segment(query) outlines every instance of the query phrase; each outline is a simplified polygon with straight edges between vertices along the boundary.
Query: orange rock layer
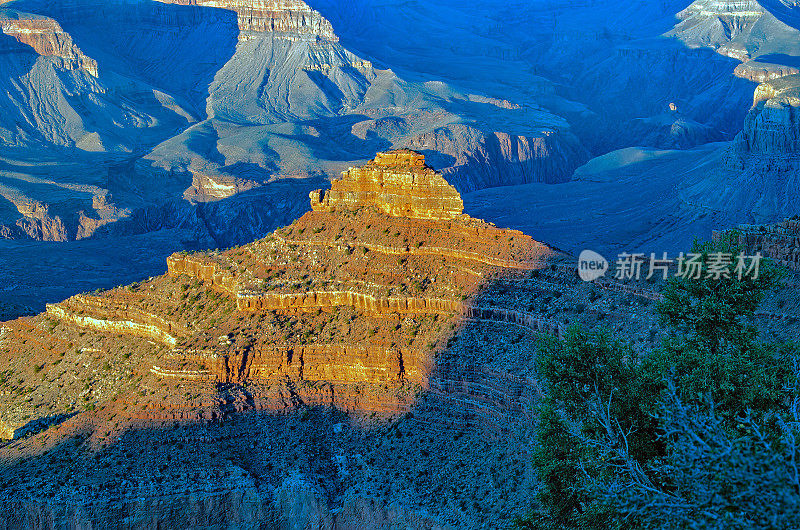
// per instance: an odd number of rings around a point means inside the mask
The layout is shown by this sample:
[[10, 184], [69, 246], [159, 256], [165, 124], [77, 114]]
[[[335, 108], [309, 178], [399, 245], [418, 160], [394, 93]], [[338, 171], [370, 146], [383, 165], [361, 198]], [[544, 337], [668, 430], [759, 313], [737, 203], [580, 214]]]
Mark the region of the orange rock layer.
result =
[[213, 351], [175, 351], [170, 362], [193, 362], [205, 366], [200, 370], [171, 370], [165, 367], [157, 367], [159, 372], [170, 372], [170, 376], [213, 380], [224, 383], [242, 383], [246, 381], [267, 382], [285, 378], [315, 382], [325, 382], [337, 385], [358, 383], [367, 385], [396, 384], [402, 381], [425, 385], [430, 368], [427, 353], [414, 350], [380, 345], [325, 344], [289, 345], [260, 344], [251, 349], [221, 355]]
[[[364, 167], [349, 170], [325, 193], [319, 192], [314, 211], [264, 239], [239, 248], [189, 255], [180, 252], [167, 258], [168, 275], [130, 289], [116, 289], [99, 296], [80, 296], [47, 308], [50, 315], [73, 326], [94, 331], [103, 349], [114, 350], [115, 344], [100, 339], [106, 335], [138, 336], [171, 346], [170, 350], [154, 346], [154, 356], [147, 369], [164, 381], [247, 386], [251, 402], [243, 402], [242, 407], [279, 407], [302, 403], [332, 404], [348, 410], [398, 411], [407, 407], [415, 392], [429, 388], [434, 377], [438, 388], [462, 377], [454, 373], [464, 368], [436, 368], [434, 358], [466, 322], [560, 335], [561, 325], [527, 312], [484, 304], [476, 297], [487, 282], [499, 277], [514, 278], [548, 266], [559, 254], [518, 231], [504, 230], [463, 214], [460, 195], [415, 152], [402, 150], [382, 153]], [[481, 407], [481, 382], [465, 384], [461, 398]], [[177, 400], [174, 415], [192, 414]], [[502, 406], [499, 414], [514, 413], [521, 405]], [[494, 394], [499, 382], [486, 382]]]
[[391, 216], [430, 219], [449, 219], [457, 217], [463, 213], [463, 202], [457, 191], [439, 174], [425, 164], [423, 155], [409, 150], [399, 150], [378, 154], [374, 160], [359, 168], [352, 168], [342, 173], [342, 178], [333, 181], [330, 191], [316, 190], [310, 194], [312, 207], [315, 211], [354, 210], [367, 206], [373, 206]]
[[77, 295], [60, 304], [48, 304], [46, 310], [48, 314], [58, 319], [69, 321], [78, 326], [111, 333], [128, 334], [150, 338], [163, 343], [175, 346], [179, 337], [189, 336], [189, 331], [186, 327], [170, 321], [160, 316], [149, 313], [134, 306], [120, 305], [107, 298], [82, 295]]

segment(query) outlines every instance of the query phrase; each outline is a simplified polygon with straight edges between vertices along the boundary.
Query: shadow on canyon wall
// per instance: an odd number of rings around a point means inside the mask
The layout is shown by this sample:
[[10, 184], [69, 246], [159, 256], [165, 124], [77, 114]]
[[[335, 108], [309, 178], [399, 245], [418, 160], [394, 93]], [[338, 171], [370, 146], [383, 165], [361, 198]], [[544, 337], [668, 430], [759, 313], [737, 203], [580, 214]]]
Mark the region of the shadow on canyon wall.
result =
[[[32, 519], [87, 523], [112, 528], [139, 516], [141, 528], [188, 525], [237, 525], [244, 528], [291, 528], [327, 520], [333, 528], [353, 528], [347, 524], [363, 523], [362, 528], [382, 528], [387, 519], [411, 518], [408, 528], [441, 528], [433, 514], [445, 513], [470, 527], [482, 521], [502, 521], [526, 510], [537, 483], [525, 452], [536, 405], [542, 393], [531, 372], [538, 336], [517, 325], [469, 318], [444, 331], [445, 347], [430, 359], [430, 383], [393, 416], [350, 415], [334, 407], [305, 402], [287, 386], [284, 401], [296, 404], [293, 410], [259, 410], [259, 398], [248, 385], [217, 384], [218, 403], [207, 411], [168, 409], [164, 416], [118, 430], [114, 425], [128, 416], [148, 415], [126, 395], [106, 409], [79, 414], [53, 427], [39, 419], [28, 424], [42, 428], [37, 437], [10, 442], [21, 444], [18, 458], [7, 461], [0, 473], [6, 519], [4, 529], [21, 528]], [[507, 290], [501, 277], [486, 283], [475, 295], [475, 302], [487, 304]], [[353, 507], [365, 498], [378, 515]], [[63, 502], [44, 499], [56, 490]], [[331, 400], [345, 389], [330, 387]]]
[[141, 78], [157, 88], [180, 97], [190, 104], [196, 117], [206, 117], [205, 101], [209, 94], [208, 90], [216, 73], [234, 55], [239, 35], [237, 14], [233, 11], [217, 8], [162, 3], [154, 0], [141, 0], [134, 2], [106, 2], [102, 0], [85, 0], [67, 3], [48, 0], [18, 0], [9, 7], [54, 18], [72, 36], [75, 43], [83, 52], [97, 61], [100, 73], [109, 70]]

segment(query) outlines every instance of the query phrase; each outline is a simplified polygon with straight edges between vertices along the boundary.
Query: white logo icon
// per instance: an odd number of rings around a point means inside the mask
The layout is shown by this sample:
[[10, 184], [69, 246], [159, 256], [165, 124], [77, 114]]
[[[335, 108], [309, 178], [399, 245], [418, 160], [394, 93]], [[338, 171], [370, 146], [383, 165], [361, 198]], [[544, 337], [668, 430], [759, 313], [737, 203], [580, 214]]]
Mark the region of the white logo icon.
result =
[[609, 268], [609, 263], [602, 255], [590, 250], [585, 250], [580, 253], [578, 264], [578, 276], [584, 281], [593, 281], [605, 275]]

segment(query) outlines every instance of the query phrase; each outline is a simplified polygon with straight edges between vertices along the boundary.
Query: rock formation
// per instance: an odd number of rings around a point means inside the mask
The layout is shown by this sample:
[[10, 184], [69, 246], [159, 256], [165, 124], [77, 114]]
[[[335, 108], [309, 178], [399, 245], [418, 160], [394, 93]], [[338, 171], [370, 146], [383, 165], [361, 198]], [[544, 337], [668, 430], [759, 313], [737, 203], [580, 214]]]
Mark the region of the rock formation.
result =
[[168, 273], [123, 287], [81, 295], [50, 305], [44, 314], [0, 325], [0, 434], [14, 438], [0, 449], [7, 464], [0, 471], [0, 528], [21, 528], [35, 518], [60, 526], [157, 528], [166, 526], [384, 528], [391, 524], [418, 529], [500, 527], [527, 508], [538, 483], [531, 476], [525, 451], [541, 393], [534, 370], [539, 335], [560, 336], [568, 322], [638, 333], [636, 344], [659, 344], [656, 283], [605, 285], [579, 281], [571, 259], [517, 231], [499, 228], [461, 213], [460, 198], [418, 153], [405, 150], [384, 153], [332, 184], [347, 201], [332, 200], [262, 239], [228, 250], [173, 254], [167, 261]]
[[86, 56], [74, 43], [70, 35], [64, 31], [55, 20], [7, 9], [0, 9], [0, 34], [8, 36], [16, 42], [0, 37], [0, 52], [23, 52], [27, 49], [41, 56], [56, 57], [62, 60], [61, 67], [65, 69], [82, 69], [88, 72], [94, 77], [98, 76], [97, 65], [96, 61]]
[[589, 154], [574, 136], [554, 127], [522, 135], [503, 132], [487, 132], [466, 124], [458, 123], [417, 134], [407, 141], [408, 147], [430, 153], [443, 163], [434, 165], [462, 193], [490, 187], [505, 185], [510, 182], [521, 184], [542, 182], [552, 184], [568, 181], [577, 167], [589, 159]]
[[[463, 214], [460, 195], [414, 151], [385, 152], [334, 182], [326, 204], [261, 240], [223, 251], [173, 254], [167, 261], [168, 273], [126, 287], [76, 296], [48, 307], [44, 315], [12, 321], [0, 329], [0, 388], [13, 379], [11, 394], [0, 394], [0, 432], [18, 439], [7, 450], [16, 452], [29, 432], [58, 444], [80, 438], [101, 452], [137, 450], [126, 459], [125, 479], [103, 478], [101, 465], [76, 472], [59, 499], [46, 506], [24, 486], [3, 489], [0, 505], [10, 515], [4, 528], [15, 528], [26, 512], [55, 521], [114, 526], [102, 513], [114, 513], [137, 528], [182, 521], [230, 521], [241, 516], [241, 525], [287, 520], [302, 526], [308, 521], [334, 521], [332, 529], [364, 516], [380, 527], [387, 518], [407, 520], [407, 528], [439, 528], [443, 521], [412, 506], [356, 494], [365, 480], [359, 463], [371, 442], [337, 435], [373, 418], [408, 418], [409, 438], [458, 429], [487, 429], [498, 434], [510, 430], [533, 407], [538, 391], [535, 381], [504, 366], [517, 350], [527, 351], [534, 342], [517, 339], [542, 333], [559, 336], [564, 326], [517, 300], [521, 293], [535, 293], [535, 275], [554, 272], [567, 258], [518, 231], [502, 229]], [[163, 435], [182, 447], [208, 445], [209, 457], [233, 440], [260, 464], [201, 464], [207, 456], [171, 453], [165, 465]], [[283, 461], [296, 446], [302, 461], [318, 452], [306, 445], [346, 444], [343, 454], [323, 455], [308, 470]], [[308, 473], [329, 492], [339, 487], [351, 500], [317, 501], [296, 473]], [[47, 384], [17, 393], [18, 369]], [[266, 480], [255, 490], [239, 469], [247, 468]], [[174, 509], [153, 507], [165, 494], [177, 500]], [[71, 510], [77, 495], [95, 499], [76, 512]], [[81, 458], [70, 441], [61, 458]], [[213, 505], [222, 507], [219, 514], [199, 515]], [[102, 503], [121, 498], [119, 511]], [[332, 506], [340, 506], [342, 515], [331, 516]], [[322, 462], [340, 462], [332, 468], [318, 466]], [[249, 438], [236, 433], [249, 428]], [[51, 491], [50, 482], [38, 491]]]
[[[389, 411], [407, 408], [407, 400], [391, 397], [410, 384], [427, 388], [437, 343], [446, 339], [446, 325], [464, 318], [484, 319], [548, 333], [559, 333], [559, 326], [534, 315], [494, 308], [484, 310], [469, 301], [487, 275], [526, 276], [558, 259], [558, 254], [518, 231], [502, 230], [463, 214], [461, 197], [441, 176], [426, 165], [423, 155], [407, 149], [378, 154], [372, 162], [349, 170], [326, 191], [312, 192], [312, 210], [293, 224], [257, 242], [222, 252], [171, 255], [167, 261], [168, 274], [132, 291], [116, 289], [100, 295], [81, 295], [47, 307], [47, 317], [97, 336], [136, 342], [136, 337], [175, 350], [153, 362], [151, 373], [161, 377], [242, 384], [259, 383], [283, 386], [285, 380], [331, 386], [333, 396], [306, 389], [296, 389], [302, 400], [336, 405], [344, 409]], [[265, 408], [275, 408], [274, 390], [257, 397]], [[351, 396], [354, 385], [369, 388], [359, 397]], [[254, 331], [264, 325], [274, 330], [269, 335]]]
[[793, 218], [774, 225], [743, 225], [731, 230], [714, 232], [713, 236], [715, 240], [723, 237], [732, 238], [735, 243], [742, 248], [746, 255], [753, 256], [757, 253], [772, 260], [777, 264], [795, 271], [800, 271], [800, 220]]
[[736, 148], [744, 155], [767, 156], [776, 156], [785, 155], [791, 158], [800, 154], [800, 119], [797, 112], [800, 107], [800, 75], [792, 75], [764, 83], [758, 86], [754, 95], [753, 106], [747, 116], [741, 133], [735, 141]]
[[343, 173], [341, 179], [333, 181], [329, 191], [318, 190], [311, 192], [311, 206], [314, 211], [356, 210], [365, 206], [372, 206], [389, 215], [425, 219], [451, 219], [463, 214], [463, 203], [457, 191], [440, 175], [425, 164], [424, 156], [409, 150], [398, 150], [385, 153], [379, 153], [376, 158], [361, 168], [351, 168]]
[[335, 42], [339, 39], [334, 33], [330, 22], [304, 2], [300, 0], [158, 0], [167, 3], [203, 7], [219, 8], [236, 12], [238, 19], [238, 26], [241, 33], [240, 40], [245, 40], [249, 37], [248, 32], [270, 32], [286, 38], [312, 37], [317, 39]]
[[678, 39], [692, 47], [709, 47], [721, 54], [743, 62], [734, 69], [734, 74], [742, 78], [761, 83], [798, 73], [797, 55], [800, 50], [797, 43], [799, 38], [797, 8], [778, 0], [697, 0], [677, 15], [682, 20], [666, 35]]
[[767, 13], [757, 0], [734, 1], [726, 0], [696, 0], [677, 15], [681, 22], [667, 35], [676, 37], [693, 46], [706, 46], [714, 48], [718, 53], [743, 61], [750, 58], [747, 39], [753, 26]]

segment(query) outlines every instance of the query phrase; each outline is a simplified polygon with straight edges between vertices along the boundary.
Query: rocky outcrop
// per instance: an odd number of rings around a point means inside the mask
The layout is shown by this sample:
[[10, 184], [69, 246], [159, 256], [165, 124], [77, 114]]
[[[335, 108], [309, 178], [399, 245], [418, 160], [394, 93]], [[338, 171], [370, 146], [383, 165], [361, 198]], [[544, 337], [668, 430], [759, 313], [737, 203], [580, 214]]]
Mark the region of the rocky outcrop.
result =
[[169, 275], [175, 277], [185, 274], [201, 280], [209, 285], [221, 288], [229, 293], [234, 295], [238, 292], [239, 288], [237, 280], [230, 272], [220, 270], [219, 264], [203, 258], [201, 255], [188, 255], [184, 253], [177, 253], [167, 257], [167, 267]]
[[242, 290], [236, 278], [231, 274], [220, 270], [218, 264], [204, 260], [200, 257], [175, 254], [168, 258], [168, 271], [171, 276], [176, 277], [185, 274], [202, 280], [210, 286], [219, 288], [236, 297], [237, 307], [240, 311], [265, 311], [284, 310], [315, 311], [322, 308], [349, 306], [361, 312], [373, 314], [392, 313], [450, 313], [459, 311], [462, 306], [459, 302], [447, 299], [402, 297], [377, 297], [365, 293], [345, 290], [331, 291], [308, 291], [300, 293], [273, 293]]
[[49, 205], [35, 200], [14, 197], [11, 201], [16, 207], [22, 218], [17, 220], [14, 227], [8, 227], [10, 238], [15, 239], [14, 235], [23, 235], [35, 240], [50, 241], [67, 241], [69, 237], [69, 232], [66, 225], [60, 216], [51, 214]]
[[315, 382], [327, 382], [335, 385], [350, 384], [384, 385], [389, 384], [395, 385], [403, 381], [425, 385], [430, 367], [430, 352], [381, 345], [331, 344], [316, 343], [303, 345], [279, 344], [262, 345], [249, 350], [226, 353], [211, 351], [176, 350], [167, 361], [171, 366], [194, 362], [205, 366], [205, 370], [182, 370], [172, 369], [167, 365], [155, 367], [159, 375], [190, 378], [209, 378], [221, 383], [268, 382], [280, 381], [285, 378]]
[[796, 55], [798, 37], [796, 8], [779, 0], [697, 0], [677, 15], [682, 20], [666, 35], [679, 39], [691, 47], [709, 47], [721, 54], [743, 62], [734, 69], [735, 76], [759, 83], [798, 73], [797, 63], [792, 57]]
[[747, 116], [742, 131], [735, 141], [736, 148], [740, 153], [755, 155], [778, 155], [797, 156], [800, 152], [800, 75], [793, 75], [759, 85], [754, 94], [754, 104]]
[[127, 334], [150, 338], [171, 346], [175, 346], [179, 337], [188, 335], [188, 331], [185, 327], [169, 321], [161, 317], [141, 310], [135, 307], [125, 306], [120, 307], [107, 299], [78, 295], [60, 304], [47, 304], [47, 313], [55, 318], [69, 322], [78, 326], [104, 332], [120, 334]]
[[764, 225], [760, 226], [746, 225], [727, 231], [713, 233], [713, 239], [718, 240], [724, 238], [731, 239], [744, 250], [747, 255], [754, 255], [759, 252], [763, 257], [771, 259], [777, 264], [796, 271], [800, 271], [800, 220], [793, 218], [774, 225]]
[[518, 135], [505, 132], [484, 132], [466, 124], [455, 124], [412, 136], [406, 143], [411, 149], [428, 152], [435, 156], [434, 165], [462, 194], [489, 187], [535, 183], [556, 183], [568, 181], [575, 169], [589, 159], [589, 154], [572, 133], [567, 130], [545, 130], [538, 134]]
[[279, 294], [273, 293], [249, 293], [245, 292], [237, 294], [237, 305], [240, 310], [293, 310], [308, 311], [341, 306], [349, 306], [360, 312], [370, 314], [398, 313], [433, 314], [446, 314], [456, 312], [460, 309], [460, 303], [452, 300], [431, 298], [397, 297], [378, 297], [362, 293], [350, 291], [311, 291], [302, 293]]
[[631, 132], [638, 137], [643, 139], [643, 145], [653, 146], [664, 149], [684, 149], [714, 141], [722, 140], [723, 136], [717, 131], [710, 127], [695, 121], [673, 110], [648, 118], [639, 118], [632, 120], [630, 128]]
[[[488, 253], [472, 252], [455, 248], [432, 246], [413, 247], [409, 246], [388, 246], [366, 241], [358, 241], [354, 244], [369, 250], [391, 255], [398, 255], [431, 256], [478, 263], [484, 265], [506, 269], [529, 270], [535, 270], [543, 267], [543, 262], [539, 260], [525, 261], [499, 258], [488, 255]], [[347, 245], [339, 244], [335, 241], [299, 240], [288, 240], [277, 235], [277, 239], [288, 245], [295, 245], [318, 246], [336, 248], [343, 251], [347, 250]], [[488, 237], [492, 235], [488, 227], [476, 227], [477, 240], [481, 241], [481, 236]], [[513, 235], [525, 237], [522, 232], [510, 229], [506, 231]], [[208, 274], [195, 274], [195, 276], [205, 278]], [[168, 260], [178, 258], [171, 256]], [[452, 226], [453, 231], [458, 229]]]
[[330, 22], [304, 2], [299, 0], [158, 0], [165, 3], [215, 8], [233, 11], [237, 14], [239, 30], [243, 33], [239, 40], [248, 38], [247, 32], [271, 32], [280, 37], [294, 37], [313, 38], [335, 42], [339, 39], [334, 33]]
[[96, 61], [86, 56], [74, 43], [71, 36], [62, 29], [58, 22], [50, 18], [36, 16], [12, 10], [0, 9], [0, 33], [12, 38], [16, 42], [0, 37], [0, 53], [32, 51], [42, 56], [60, 58], [60, 67], [66, 69], [83, 69], [96, 78], [98, 74]]
[[766, 83], [773, 80], [800, 73], [800, 68], [794, 66], [768, 63], [755, 60], [751, 60], [737, 66], [734, 70], [734, 74], [739, 77], [745, 79], [758, 83]]
[[457, 191], [439, 174], [425, 164], [424, 155], [408, 150], [398, 150], [377, 154], [374, 160], [359, 168], [351, 168], [342, 174], [342, 178], [333, 181], [330, 190], [316, 190], [310, 194], [312, 210], [318, 211], [353, 210], [365, 207], [374, 207], [388, 215], [426, 219], [451, 219], [463, 213], [463, 203]]
[[560, 338], [564, 336], [565, 330], [564, 326], [556, 321], [544, 318], [538, 315], [520, 311], [507, 310], [503, 308], [475, 306], [467, 304], [463, 307], [462, 314], [462, 318], [510, 325], [525, 328], [534, 333], [542, 333], [554, 336]]

